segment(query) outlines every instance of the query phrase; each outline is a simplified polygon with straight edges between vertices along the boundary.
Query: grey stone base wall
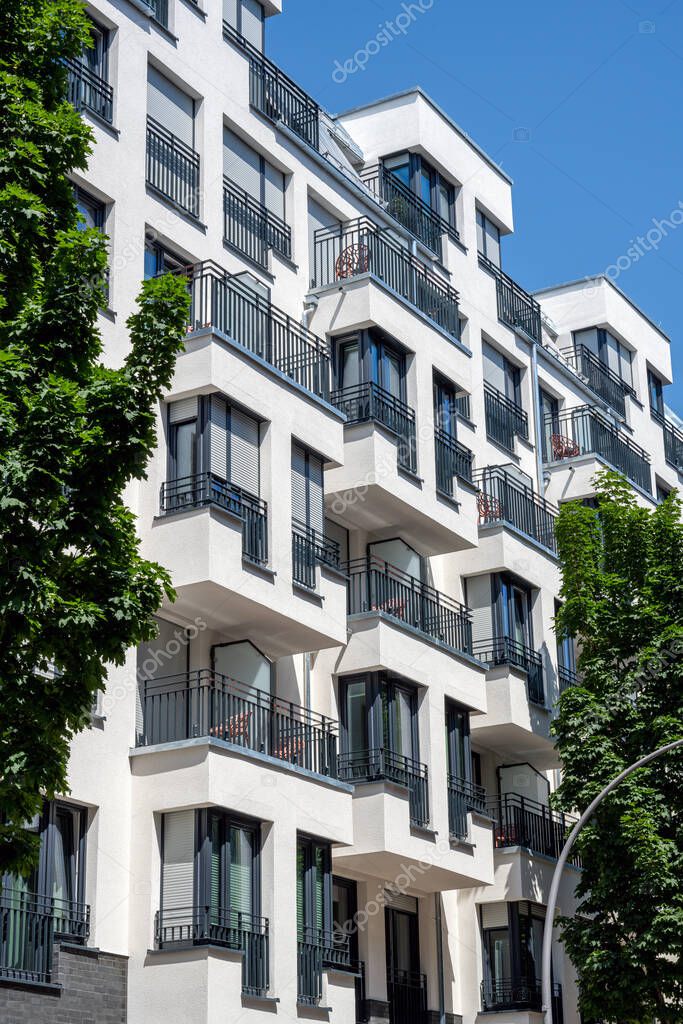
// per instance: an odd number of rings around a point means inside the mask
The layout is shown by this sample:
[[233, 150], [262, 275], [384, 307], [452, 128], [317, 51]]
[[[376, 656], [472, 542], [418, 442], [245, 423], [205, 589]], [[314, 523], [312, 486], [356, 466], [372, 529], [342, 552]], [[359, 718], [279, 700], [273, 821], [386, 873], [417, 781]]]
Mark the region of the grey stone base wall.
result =
[[96, 1024], [126, 1024], [127, 980], [127, 958], [67, 944], [57, 944], [53, 952], [52, 986], [33, 986], [0, 980], [0, 1021], [4, 1024]]

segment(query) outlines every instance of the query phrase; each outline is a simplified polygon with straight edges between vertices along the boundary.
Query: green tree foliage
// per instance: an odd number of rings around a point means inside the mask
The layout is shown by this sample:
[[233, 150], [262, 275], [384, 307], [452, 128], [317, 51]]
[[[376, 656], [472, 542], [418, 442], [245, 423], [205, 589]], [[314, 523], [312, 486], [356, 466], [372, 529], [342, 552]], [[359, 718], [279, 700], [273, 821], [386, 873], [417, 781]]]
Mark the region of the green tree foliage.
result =
[[186, 288], [170, 276], [143, 284], [137, 312], [129, 319], [130, 353], [116, 370], [104, 366], [96, 319], [103, 299], [107, 244], [100, 232], [80, 230], [69, 173], [86, 167], [92, 141], [90, 130], [66, 101], [67, 81], [63, 60], [80, 54], [89, 30], [82, 4], [73, 0], [3, 0], [0, 38], [0, 870], [26, 870], [36, 854], [35, 839], [21, 827], [54, 793], [65, 791], [69, 740], [88, 723], [93, 699], [105, 681], [107, 664], [122, 664], [127, 648], [150, 636], [152, 615], [171, 588], [165, 570], [140, 558], [134, 517], [123, 501], [127, 483], [141, 478], [156, 442], [155, 413], [161, 392], [169, 385], [188, 314]]
[[[683, 531], [680, 502], [675, 492], [654, 510], [639, 507], [631, 486], [618, 474], [605, 472], [598, 477], [599, 511], [572, 502], [563, 507], [557, 523], [563, 605], [555, 628], [574, 636], [580, 646], [580, 684], [565, 691], [555, 727], [564, 774], [558, 797], [562, 808], [583, 810], [607, 782], [643, 755], [683, 735]], [[583, 1019], [623, 1024], [683, 1021], [683, 756], [677, 751], [635, 773], [605, 801], [579, 841], [584, 867], [578, 888], [579, 915], [563, 922], [564, 943], [579, 973]]]

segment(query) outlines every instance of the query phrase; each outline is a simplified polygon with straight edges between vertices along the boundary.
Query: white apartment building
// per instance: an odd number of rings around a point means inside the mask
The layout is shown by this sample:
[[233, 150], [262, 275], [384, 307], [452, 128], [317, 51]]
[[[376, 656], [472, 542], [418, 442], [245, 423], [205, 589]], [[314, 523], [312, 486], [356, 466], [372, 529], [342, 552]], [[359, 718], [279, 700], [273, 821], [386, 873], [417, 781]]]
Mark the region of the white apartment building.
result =
[[[512, 182], [426, 94], [414, 89], [332, 117], [265, 55], [269, 19], [280, 13], [280, 0], [100, 0], [90, 5], [92, 48], [70, 67], [71, 98], [92, 126], [96, 143], [86, 174], [73, 176], [83, 217], [110, 237], [109, 307], [100, 318], [107, 360], [117, 365], [127, 353], [127, 323], [143, 278], [168, 270], [187, 276], [193, 310], [172, 387], [158, 411], [159, 444], [146, 481], [129, 489], [144, 554], [171, 570], [178, 600], [158, 610], [159, 636], [113, 671], [90, 728], [73, 743], [69, 793], [45, 809], [40, 869], [31, 883], [6, 882], [0, 909], [0, 1015], [4, 1021], [254, 1024], [314, 1020], [348, 1024], [540, 1023], [540, 943], [550, 880], [567, 821], [548, 806], [559, 768], [550, 729], [560, 691], [575, 681], [574, 646], [552, 632], [560, 584], [553, 523], [561, 501], [593, 498], [592, 476], [603, 465], [622, 470], [647, 508], [679, 484], [683, 436], [663, 400], [671, 375], [670, 339], [606, 277], [585, 278], [531, 295], [502, 270], [505, 237], [513, 231]], [[554, 1022], [579, 1024], [572, 967], [559, 941], [554, 950]], [[580, 865], [566, 870], [559, 910], [571, 915]]]

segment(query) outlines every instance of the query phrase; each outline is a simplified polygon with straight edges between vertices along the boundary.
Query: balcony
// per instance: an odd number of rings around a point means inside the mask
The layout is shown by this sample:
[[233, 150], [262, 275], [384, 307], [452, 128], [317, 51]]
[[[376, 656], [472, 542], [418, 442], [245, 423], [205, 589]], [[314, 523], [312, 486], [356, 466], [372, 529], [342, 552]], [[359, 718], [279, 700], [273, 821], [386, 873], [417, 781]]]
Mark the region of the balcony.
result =
[[271, 61], [255, 48], [225, 20], [223, 26], [223, 38], [236, 46], [248, 57], [250, 66], [250, 104], [272, 122], [284, 124], [303, 141], [318, 152], [320, 148], [320, 107], [313, 99]]
[[661, 425], [663, 432], [665, 461], [674, 468], [678, 473], [683, 472], [683, 432], [664, 416], [655, 410], [651, 409], [652, 418]]
[[209, 329], [213, 329], [233, 339], [247, 351], [274, 368], [301, 387], [324, 400], [329, 400], [330, 360], [329, 345], [270, 302], [247, 287], [238, 277], [229, 274], [218, 265], [209, 261], [190, 266], [182, 272], [187, 276], [191, 299], [189, 334]]
[[264, 268], [268, 268], [268, 254], [272, 248], [287, 259], [291, 261], [291, 228], [280, 218], [254, 199], [244, 190], [224, 177], [223, 195], [224, 199], [224, 242]]
[[77, 111], [86, 110], [94, 114], [109, 124], [113, 124], [113, 88], [102, 78], [87, 67], [81, 60], [66, 59], [65, 63], [68, 71], [68, 100]]
[[385, 208], [387, 212], [406, 228], [438, 257], [442, 256], [442, 236], [445, 234], [455, 241], [460, 241], [457, 229], [438, 214], [395, 175], [381, 164], [377, 164], [364, 170], [361, 174], [362, 180], [373, 196]]
[[243, 556], [256, 564], [266, 564], [268, 560], [268, 536], [267, 505], [265, 501], [207, 472], [177, 479], [162, 484], [160, 498], [160, 510], [163, 515], [170, 515], [212, 505], [227, 511], [242, 521], [243, 545]]
[[387, 993], [389, 1005], [389, 1018], [392, 1024], [426, 1024], [427, 1006], [427, 980], [426, 975], [393, 967], [387, 967]]
[[398, 568], [376, 557], [350, 561], [345, 567], [348, 574], [348, 615], [353, 616], [377, 614], [409, 627], [428, 639], [454, 652], [472, 655], [472, 616], [469, 608]]
[[199, 217], [199, 182], [200, 158], [198, 154], [149, 115], [147, 120], [146, 181], [150, 188], [184, 212], [195, 218]]
[[417, 827], [426, 828], [430, 822], [427, 766], [410, 758], [382, 748], [343, 754], [339, 755], [339, 778], [349, 783], [387, 781], [405, 788], [409, 795], [409, 810], [410, 824]]
[[562, 665], [558, 665], [558, 675], [559, 691], [561, 695], [563, 693], [568, 689], [578, 683], [578, 676], [575, 671]]
[[626, 410], [626, 394], [636, 398], [636, 393], [633, 388], [606, 365], [586, 345], [578, 344], [560, 351], [562, 356], [576, 374], [582, 378], [594, 392], [615, 410], [620, 416], [624, 417]]
[[60, 940], [85, 945], [89, 937], [90, 925], [90, 907], [81, 903], [3, 887], [0, 893], [0, 979], [22, 982], [46, 984], [51, 982], [54, 940]]
[[480, 526], [510, 526], [553, 552], [557, 551], [554, 527], [558, 509], [535, 493], [533, 489], [511, 475], [500, 466], [492, 466], [475, 473], [475, 481], [479, 489], [478, 502]]
[[497, 636], [489, 639], [479, 640], [474, 643], [473, 648], [475, 656], [490, 666], [488, 667], [505, 665], [520, 669], [526, 674], [527, 679], [528, 699], [533, 703], [545, 708], [545, 692], [543, 666], [542, 660], [539, 654], [523, 644], [505, 636]]
[[642, 448], [619, 431], [617, 427], [591, 406], [581, 406], [559, 414], [546, 416], [544, 425], [543, 452], [544, 461], [554, 463], [561, 462], [585, 455], [597, 455], [647, 493], [652, 494], [652, 481], [649, 455]]
[[[497, 977], [498, 978], [486, 978], [481, 984], [481, 1003], [483, 1012], [494, 1012], [528, 1010], [541, 1013], [542, 1001], [541, 982], [534, 979]], [[552, 1024], [563, 1024], [562, 989], [559, 984], [552, 984]]]
[[469, 484], [473, 483], [473, 452], [456, 439], [436, 426], [434, 430], [436, 466], [436, 485], [439, 492], [450, 498], [454, 497], [454, 477]]
[[416, 447], [415, 414], [412, 408], [373, 382], [367, 382], [351, 387], [334, 391], [330, 400], [347, 418], [348, 423], [374, 422], [379, 423], [392, 433], [397, 438], [397, 452], [398, 466], [411, 473], [416, 473]]
[[445, 280], [430, 269], [397, 241], [367, 218], [360, 218], [336, 227], [319, 229], [315, 233], [314, 287], [320, 288], [370, 275], [382, 282], [389, 289], [418, 310], [456, 340], [460, 337], [458, 294]]
[[[494, 843], [496, 850], [511, 847], [523, 847], [531, 852], [557, 860], [571, 829], [576, 822], [577, 818], [554, 810], [536, 801], [514, 793], [507, 793], [489, 802], [489, 813], [496, 822], [494, 833]], [[579, 854], [574, 852], [570, 857], [570, 863], [577, 867], [581, 866]]]
[[542, 340], [541, 313], [538, 302], [495, 264], [483, 254], [479, 253], [479, 264], [491, 273], [495, 279], [496, 287], [498, 319], [514, 330], [521, 331], [534, 342], [540, 344]]
[[340, 571], [340, 546], [337, 542], [325, 536], [308, 525], [297, 520], [292, 521], [292, 545], [293, 581], [312, 591], [316, 585], [317, 567], [321, 565]]
[[487, 810], [486, 792], [484, 788], [468, 780], [449, 774], [447, 783], [448, 789], [449, 833], [452, 839], [464, 840], [468, 838], [469, 832], [469, 813], [474, 811], [480, 814], [486, 814]]
[[266, 995], [269, 984], [269, 924], [268, 919], [233, 909], [204, 906], [163, 908], [155, 915], [155, 937], [158, 950], [211, 945], [242, 953], [242, 990], [245, 995], [253, 997], [262, 997]]
[[318, 1006], [322, 996], [322, 977], [324, 969], [332, 969], [362, 976], [362, 965], [351, 959], [350, 936], [339, 930], [330, 931], [314, 927], [307, 926], [299, 929], [297, 948], [297, 1003], [302, 1006]]
[[514, 452], [515, 437], [519, 436], [527, 440], [529, 436], [527, 413], [521, 407], [491, 386], [485, 382], [484, 387], [485, 413], [487, 437], [509, 451]]
[[273, 696], [208, 669], [201, 669], [190, 673], [144, 681], [142, 692], [143, 731], [136, 746], [152, 746], [198, 738], [215, 738], [322, 776], [337, 778], [337, 722], [282, 698]]

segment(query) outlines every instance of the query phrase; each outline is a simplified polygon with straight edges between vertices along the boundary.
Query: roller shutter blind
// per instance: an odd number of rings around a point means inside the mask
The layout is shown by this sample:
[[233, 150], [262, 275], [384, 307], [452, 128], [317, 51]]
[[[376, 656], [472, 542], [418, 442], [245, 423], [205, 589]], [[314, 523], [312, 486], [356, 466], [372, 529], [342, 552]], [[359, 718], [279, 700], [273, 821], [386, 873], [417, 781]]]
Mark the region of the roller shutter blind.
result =
[[230, 826], [230, 906], [233, 911], [249, 914], [253, 913], [253, 876], [254, 836], [252, 830], [237, 826]]
[[260, 3], [255, 0], [241, 0], [241, 33], [248, 42], [260, 51], [263, 49], [263, 9]]
[[293, 443], [292, 448], [291, 482], [292, 494], [292, 517], [302, 523], [307, 523], [306, 468], [306, 454], [305, 449]]
[[198, 407], [198, 401], [196, 397], [192, 397], [174, 402], [169, 405], [169, 422], [173, 424], [193, 419], [197, 417]]
[[264, 198], [267, 209], [281, 219], [284, 220], [285, 215], [284, 202], [284, 174], [267, 162], [265, 162]]
[[389, 889], [384, 889], [385, 906], [408, 913], [416, 914], [418, 910], [417, 898]]
[[259, 424], [257, 420], [242, 411], [231, 408], [229, 418], [230, 422], [229, 445], [229, 473], [230, 481], [234, 486], [242, 488], [251, 494], [258, 497], [260, 492], [259, 474]]
[[324, 505], [323, 482], [323, 467], [322, 458], [310, 452], [308, 456], [309, 506], [309, 521], [312, 528], [322, 535], [324, 531]]
[[261, 157], [230, 129], [224, 127], [224, 173], [227, 178], [245, 191], [259, 203], [261, 200]]
[[324, 507], [323, 462], [321, 457], [297, 444], [292, 444], [291, 484], [292, 488], [292, 516], [322, 534], [324, 530]]
[[209, 431], [210, 435], [210, 467], [211, 473], [216, 475], [219, 479], [226, 481], [228, 474], [227, 445], [228, 432], [227, 425], [227, 402], [222, 396], [212, 395], [210, 401]]
[[506, 903], [482, 904], [481, 911], [482, 927], [486, 929], [508, 928], [508, 906]]
[[162, 907], [165, 924], [190, 924], [192, 917], [192, 907], [194, 899], [195, 814], [194, 810], [185, 810], [165, 814], [163, 819]]
[[194, 100], [152, 67], [148, 67], [148, 114], [174, 135], [191, 148], [194, 147]]

